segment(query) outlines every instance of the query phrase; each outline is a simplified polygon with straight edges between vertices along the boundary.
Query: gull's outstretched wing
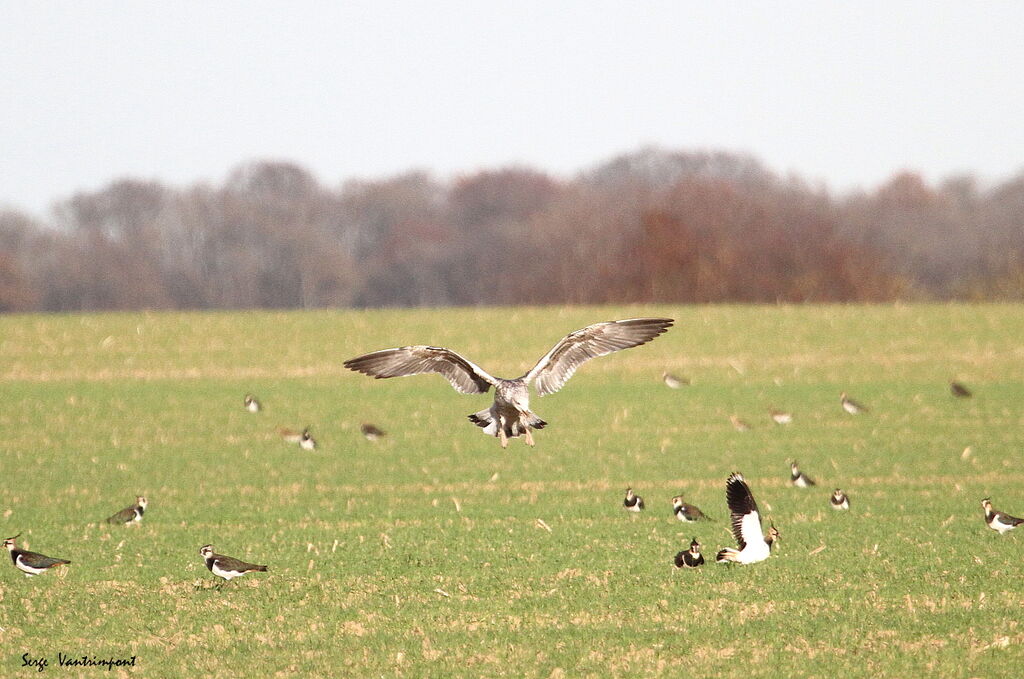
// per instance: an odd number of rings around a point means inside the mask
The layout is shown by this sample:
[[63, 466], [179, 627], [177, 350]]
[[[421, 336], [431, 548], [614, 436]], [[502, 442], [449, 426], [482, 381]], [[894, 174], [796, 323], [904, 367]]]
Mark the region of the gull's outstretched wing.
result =
[[748, 543], [754, 543], [759, 540], [764, 541], [758, 509], [749, 487], [740, 473], [733, 473], [727, 478], [726, 497], [730, 511], [732, 531], [741, 552]]
[[538, 395], [543, 396], [558, 391], [583, 363], [590, 359], [644, 344], [666, 331], [675, 320], [664, 318], [638, 318], [598, 323], [570, 333], [552, 348], [524, 377], [526, 382], [534, 381]]
[[479, 394], [487, 392], [491, 386], [497, 383], [496, 379], [471, 362], [449, 349], [437, 347], [417, 345], [376, 351], [344, 362], [345, 367], [378, 379], [413, 375], [425, 373], [438, 373], [445, 377], [458, 392], [466, 394]]

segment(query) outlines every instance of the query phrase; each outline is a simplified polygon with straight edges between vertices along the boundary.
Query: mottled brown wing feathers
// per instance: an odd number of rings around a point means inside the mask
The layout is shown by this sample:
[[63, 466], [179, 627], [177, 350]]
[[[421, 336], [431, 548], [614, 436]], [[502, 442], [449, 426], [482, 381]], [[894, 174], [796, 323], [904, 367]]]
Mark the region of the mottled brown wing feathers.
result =
[[383, 350], [374, 352], [345, 361], [345, 367], [378, 379], [416, 375], [426, 373], [438, 373], [445, 377], [458, 392], [466, 394], [478, 394], [487, 392], [496, 379], [465, 358], [454, 352], [445, 348], [418, 345]]
[[572, 332], [555, 345], [523, 378], [528, 382], [533, 380], [538, 394], [542, 396], [558, 391], [583, 363], [593, 358], [641, 345], [653, 339], [668, 330], [675, 321], [665, 318], [638, 318], [598, 323]]

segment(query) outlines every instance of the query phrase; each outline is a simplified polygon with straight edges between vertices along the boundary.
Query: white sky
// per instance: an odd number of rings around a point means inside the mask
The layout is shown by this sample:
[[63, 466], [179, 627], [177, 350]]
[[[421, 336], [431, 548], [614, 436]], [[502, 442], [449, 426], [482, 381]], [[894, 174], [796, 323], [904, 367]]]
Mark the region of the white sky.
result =
[[933, 181], [958, 172], [971, 172], [988, 181], [1006, 179], [1024, 168], [1024, 2], [715, 2], [480, 1], [368, 2], [201, 2], [0, 0], [0, 203], [43, 216], [52, 202], [125, 176], [154, 178], [180, 187], [201, 180], [220, 181], [236, 164], [253, 159], [291, 160], [307, 168], [328, 186], [352, 177], [380, 177], [420, 167], [442, 176], [517, 163], [565, 176], [649, 143], [672, 149], [748, 151], [779, 172], [792, 172], [838, 191], [875, 186], [899, 169], [915, 169]]

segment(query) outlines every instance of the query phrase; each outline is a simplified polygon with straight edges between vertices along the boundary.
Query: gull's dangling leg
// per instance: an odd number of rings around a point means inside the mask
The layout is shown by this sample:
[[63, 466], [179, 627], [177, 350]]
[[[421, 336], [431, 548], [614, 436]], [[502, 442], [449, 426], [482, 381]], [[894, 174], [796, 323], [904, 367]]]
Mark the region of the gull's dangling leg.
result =
[[497, 424], [501, 446], [503, 448], [507, 448], [508, 443], [508, 439], [505, 430], [505, 420], [504, 416], [499, 416]]
[[525, 440], [527, 444], [531, 447], [535, 445], [535, 444], [530, 427], [528, 425], [524, 427], [525, 429]]

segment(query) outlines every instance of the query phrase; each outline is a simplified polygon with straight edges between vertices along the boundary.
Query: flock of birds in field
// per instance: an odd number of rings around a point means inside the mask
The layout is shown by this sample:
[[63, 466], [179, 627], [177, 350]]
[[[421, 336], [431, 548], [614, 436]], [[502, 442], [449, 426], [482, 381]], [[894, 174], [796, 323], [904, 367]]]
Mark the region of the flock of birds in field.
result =
[[[444, 376], [456, 391], [466, 394], [484, 394], [493, 386], [495, 395], [490, 407], [468, 415], [468, 419], [487, 435], [498, 438], [504, 449], [510, 440], [522, 436], [528, 445], [534, 445], [532, 430], [541, 430], [548, 424], [530, 409], [529, 390], [531, 383], [539, 397], [557, 392], [584, 362], [597, 357], [646, 344], [668, 330], [675, 321], [667, 318], [636, 318], [594, 324], [568, 334], [521, 377], [509, 379], [494, 377], [456, 352], [440, 347], [419, 345], [380, 350], [345, 361], [345, 367], [378, 379], [434, 373]], [[770, 520], [767, 533], [763, 530], [761, 517], [751, 489], [741, 473], [733, 472], [726, 480], [726, 500], [737, 548], [724, 547], [715, 555], [718, 563], [753, 564], [767, 559], [781, 534]], [[267, 567], [216, 553], [209, 543], [198, 550], [206, 567], [224, 583], [251, 572], [267, 572]], [[15, 567], [29, 577], [72, 562], [17, 548], [15, 541], [22, 533], [3, 540]], [[1002, 534], [1024, 523], [1023, 519], [995, 510], [989, 498], [981, 500], [987, 526]], [[135, 503], [107, 518], [109, 524], [133, 525], [142, 521], [148, 504], [147, 497], [138, 496]], [[673, 515], [683, 523], [712, 520], [699, 509], [677, 496], [672, 499]], [[688, 549], [679, 552], [673, 561], [677, 568], [697, 568], [704, 564], [700, 543], [694, 536]], [[308, 426], [301, 431], [278, 429], [283, 440], [308, 451], [316, 450], [317, 444]], [[790, 480], [793, 487], [808, 488], [817, 485], [793, 460], [790, 464]], [[622, 507], [631, 513], [645, 510], [644, 499], [627, 487]], [[836, 487], [829, 499], [832, 510], [849, 511], [851, 502], [843, 490]], [[852, 415], [866, 413], [869, 409], [842, 392], [839, 400], [844, 411]], [[370, 422], [361, 424], [361, 434], [372, 442], [386, 436], [386, 432]], [[793, 414], [771, 408], [768, 415], [776, 425], [792, 424]], [[689, 380], [664, 372], [661, 378], [668, 387], [677, 390], [689, 384]], [[262, 405], [254, 394], [245, 394], [242, 405], [250, 414], [262, 412]], [[969, 399], [973, 392], [956, 381], [949, 383], [952, 396]], [[738, 431], [747, 431], [752, 427], [734, 414], [729, 419]]]

